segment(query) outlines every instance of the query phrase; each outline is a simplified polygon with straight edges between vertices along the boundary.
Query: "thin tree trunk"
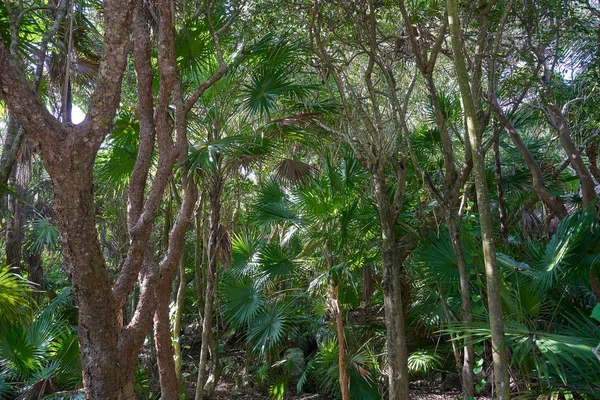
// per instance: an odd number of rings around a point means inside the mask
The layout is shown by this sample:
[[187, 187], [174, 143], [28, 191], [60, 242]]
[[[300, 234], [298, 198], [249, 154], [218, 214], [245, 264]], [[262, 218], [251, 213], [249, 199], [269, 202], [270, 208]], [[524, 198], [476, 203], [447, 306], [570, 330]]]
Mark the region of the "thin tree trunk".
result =
[[184, 383], [181, 369], [182, 365], [181, 336], [181, 327], [183, 307], [184, 300], [187, 283], [185, 273], [185, 259], [183, 253], [179, 263], [179, 282], [176, 299], [176, 309], [174, 318], [173, 331], [174, 354], [175, 360], [175, 370], [178, 384], [181, 389], [184, 389]]
[[[462, 368], [463, 362], [461, 353], [457, 345], [457, 341], [454, 334], [450, 333], [451, 343], [455, 360], [457, 371], [461, 371], [463, 367]], [[446, 317], [447, 321], [454, 321], [450, 312], [447, 305], [447, 302], [442, 290], [441, 284], [438, 288], [438, 292], [444, 313]]]
[[9, 112], [5, 139], [2, 145], [2, 154], [0, 157], [0, 201], [4, 192], [3, 187], [7, 184], [12, 172], [13, 167], [17, 157], [18, 151], [20, 148], [24, 138], [24, 130], [20, 127], [16, 118]]
[[494, 384], [496, 395], [499, 400], [510, 400], [510, 377], [508, 371], [508, 363], [504, 343], [504, 327], [499, 289], [499, 281], [493, 233], [493, 223], [486, 179], [485, 164], [485, 154], [482, 148], [477, 125], [477, 115], [475, 109], [475, 99], [471, 87], [463, 53], [463, 45], [461, 39], [461, 30], [459, 23], [457, 0], [447, 0], [447, 9], [454, 63], [461, 94], [463, 111], [465, 116], [473, 161], [473, 170], [481, 230], [487, 282], [488, 304], [493, 353], [494, 375]]
[[212, 315], [218, 265], [217, 251], [219, 228], [221, 221], [221, 192], [223, 182], [221, 176], [215, 176], [212, 181], [212, 186], [210, 190], [210, 227], [208, 253], [208, 263], [204, 301], [204, 311], [202, 329], [202, 339], [195, 399], [200, 400], [204, 399], [204, 387], [206, 379], [207, 362], [209, 350], [209, 337], [212, 333]]
[[[451, 241], [455, 255], [459, 272], [461, 299], [462, 320], [466, 327], [470, 327], [472, 323], [471, 292], [470, 289], [470, 278], [462, 247], [462, 236], [460, 230], [459, 222], [455, 220], [456, 216], [451, 216], [447, 218], [447, 223], [449, 228]], [[473, 371], [474, 365], [474, 347], [471, 341], [471, 336], [467, 335], [464, 339], [464, 344], [463, 359], [461, 371], [461, 379], [464, 397], [466, 399], [475, 394], [474, 385], [474, 375]]]
[[597, 164], [598, 146], [596, 140], [592, 140], [585, 150], [588, 157], [589, 164], [589, 168], [590, 172], [598, 184], [600, 184], [600, 169]]
[[338, 288], [333, 286], [332, 290], [334, 294], [333, 299], [333, 305], [336, 324], [336, 329], [338, 340], [338, 352], [339, 374], [339, 384], [343, 400], [350, 400], [349, 389], [349, 384], [347, 376], [346, 354], [346, 350], [344, 332], [343, 312], [342, 307], [339, 301], [338, 292]]
[[26, 256], [28, 268], [28, 280], [35, 284], [33, 295], [33, 297], [38, 303], [41, 297], [41, 293], [44, 289], [44, 273], [43, 268], [41, 264], [41, 252], [31, 249]]
[[573, 168], [578, 176], [582, 192], [583, 202], [583, 207], [586, 208], [596, 199], [595, 185], [590, 172], [585, 165], [578, 148], [574, 143], [571, 137], [570, 127], [566, 117], [560, 109], [551, 102], [548, 106], [548, 117], [558, 133], [560, 140]]
[[508, 119], [504, 114], [500, 107], [496, 101], [495, 108], [497, 113], [505, 129], [508, 133], [515, 146], [522, 156], [532, 175], [533, 187], [539, 199], [561, 220], [569, 214], [562, 200], [557, 196], [552, 196], [547, 189], [544, 182], [544, 178], [541, 169], [519, 134]]
[[504, 241], [508, 242], [508, 237], [507, 214], [504, 193], [502, 182], [502, 174], [500, 152], [499, 142], [500, 140], [500, 131], [499, 127], [495, 127], [493, 147], [494, 155], [494, 175], [498, 199], [498, 205], [500, 224], [500, 230]]

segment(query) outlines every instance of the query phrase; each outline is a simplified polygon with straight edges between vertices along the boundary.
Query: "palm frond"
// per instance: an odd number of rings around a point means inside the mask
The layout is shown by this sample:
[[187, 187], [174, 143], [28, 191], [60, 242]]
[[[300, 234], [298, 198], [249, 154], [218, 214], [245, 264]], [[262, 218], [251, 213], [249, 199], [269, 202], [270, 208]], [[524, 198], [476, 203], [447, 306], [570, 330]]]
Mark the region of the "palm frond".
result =
[[556, 232], [552, 237], [546, 247], [542, 257], [531, 271], [534, 288], [546, 292], [554, 285], [565, 279], [569, 282], [580, 281], [587, 282], [590, 269], [600, 261], [596, 254], [600, 241], [600, 229], [592, 212], [586, 211], [573, 213], [561, 222]]
[[246, 326], [250, 326], [259, 313], [263, 308], [264, 303], [263, 294], [256, 283], [251, 279], [246, 278], [237, 280], [227, 286], [223, 291], [224, 302], [223, 307], [225, 315], [225, 319], [227, 323], [237, 328]]
[[288, 306], [281, 301], [264, 308], [256, 317], [248, 330], [247, 338], [249, 342], [253, 344], [254, 351], [262, 356], [264, 356], [280, 345], [284, 339], [287, 332], [290, 327], [291, 320], [288, 316]]
[[12, 273], [9, 266], [0, 266], [0, 327], [16, 321], [24, 309], [28, 309], [29, 299], [28, 295], [31, 290], [28, 284], [23, 278], [16, 274]]

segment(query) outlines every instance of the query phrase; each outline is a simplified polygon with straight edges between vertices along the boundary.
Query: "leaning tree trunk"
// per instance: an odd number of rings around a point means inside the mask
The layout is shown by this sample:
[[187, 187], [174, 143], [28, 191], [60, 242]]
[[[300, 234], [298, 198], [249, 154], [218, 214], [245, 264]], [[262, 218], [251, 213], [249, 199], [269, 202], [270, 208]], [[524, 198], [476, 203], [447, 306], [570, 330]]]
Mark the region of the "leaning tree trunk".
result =
[[499, 279], [493, 234], [493, 222], [486, 180], [485, 161], [485, 154], [481, 144], [477, 127], [477, 115], [475, 109], [475, 100], [472, 93], [464, 57], [458, 15], [457, 0], [447, 0], [447, 9], [454, 63], [460, 90], [463, 110], [466, 121], [473, 162], [473, 171], [476, 189], [477, 204], [479, 213], [487, 282], [488, 303], [493, 355], [494, 373], [494, 386], [498, 400], [510, 400], [510, 386], [507, 356], [504, 347], [504, 328], [501, 301], [499, 290]]

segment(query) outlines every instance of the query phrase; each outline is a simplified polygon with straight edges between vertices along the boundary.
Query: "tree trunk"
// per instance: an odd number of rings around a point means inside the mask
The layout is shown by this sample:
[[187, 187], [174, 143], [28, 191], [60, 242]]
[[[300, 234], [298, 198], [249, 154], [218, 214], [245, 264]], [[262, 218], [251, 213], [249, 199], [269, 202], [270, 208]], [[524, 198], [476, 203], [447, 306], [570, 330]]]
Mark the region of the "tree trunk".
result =
[[387, 336], [388, 367], [389, 383], [389, 400], [409, 400], [408, 353], [406, 339], [403, 304], [402, 299], [402, 263], [409, 253], [408, 248], [399, 248], [396, 240], [395, 229], [395, 220], [388, 197], [384, 176], [375, 176], [374, 188], [381, 228], [382, 242], [383, 273], [382, 284], [384, 299], [385, 320]]
[[499, 143], [500, 139], [500, 128], [495, 125], [494, 130], [493, 148], [494, 154], [494, 175], [498, 200], [498, 205], [501, 236], [506, 244], [508, 241], [508, 223], [504, 191], [502, 181], [502, 173], [500, 151]]
[[[462, 244], [462, 236], [460, 230], [459, 222], [455, 220], [455, 216], [450, 216], [447, 219], [452, 245], [455, 255], [459, 272], [461, 299], [462, 321], [466, 327], [470, 327], [472, 323], [471, 295], [470, 286], [470, 277], [463, 251]], [[474, 375], [473, 371], [474, 365], [474, 347], [471, 341], [471, 336], [465, 336], [464, 341], [463, 361], [461, 371], [461, 379], [464, 397], [467, 398], [475, 395], [474, 384]]]
[[338, 287], [333, 287], [334, 294], [333, 303], [336, 325], [336, 329], [338, 340], [338, 352], [339, 374], [339, 384], [343, 400], [350, 400], [349, 389], [349, 384], [347, 376], [346, 354], [346, 350], [344, 332], [343, 314], [341, 305], [338, 298]]
[[5, 139], [2, 145], [2, 154], [0, 157], [0, 201], [4, 192], [3, 186], [7, 184], [10, 177], [19, 150], [24, 138], [24, 130], [20, 127], [16, 118], [9, 112]]
[[495, 108], [504, 126], [515, 146], [522, 156], [532, 175], [533, 187], [539, 199], [561, 220], [569, 214], [562, 200], [557, 196], [552, 196], [545, 187], [543, 174], [536, 161], [519, 134], [508, 119], [504, 114], [496, 102]]
[[571, 164], [579, 179], [583, 200], [583, 207], [586, 208], [596, 199], [595, 185], [591, 175], [584, 163], [579, 150], [572, 140], [571, 135], [570, 127], [566, 117], [560, 109], [551, 102], [548, 106], [548, 116], [552, 125], [555, 127], [564, 149], [567, 154]]
[[119, 352], [119, 329], [118, 312], [119, 306], [112, 295], [112, 285], [98, 239], [94, 209], [94, 202], [92, 188], [94, 157], [88, 154], [92, 150], [87, 146], [80, 146], [73, 134], [66, 134], [62, 140], [42, 145], [43, 160], [51, 178], [54, 191], [56, 222], [60, 229], [67, 271], [77, 298], [79, 311], [78, 334], [80, 344], [84, 386], [87, 399], [133, 399], [133, 374], [137, 353], [133, 348], [125, 354]]
[[467, 127], [473, 162], [473, 170], [481, 230], [487, 282], [488, 305], [492, 343], [494, 371], [494, 386], [498, 400], [510, 400], [510, 379], [508, 371], [508, 364], [506, 352], [503, 348], [504, 342], [504, 328], [501, 301], [499, 290], [499, 281], [493, 233], [493, 223], [486, 179], [485, 164], [485, 154], [482, 147], [477, 126], [477, 115], [475, 109], [475, 102], [480, 100], [474, 98], [465, 62], [458, 13], [457, 0], [447, 0], [447, 9], [454, 63], [462, 99], [462, 105]]
[[182, 365], [181, 336], [181, 326], [184, 300], [187, 283], [185, 273], [185, 259], [183, 253], [179, 263], [179, 284], [177, 289], [176, 304], [176, 309], [174, 318], [173, 329], [174, 356], [175, 358], [175, 370], [178, 384], [181, 389], [185, 389], [181, 369]]
[[217, 251], [219, 230], [221, 222], [221, 194], [223, 182], [221, 176], [215, 176], [212, 180], [212, 186], [210, 190], [210, 227], [208, 253], [208, 263], [204, 301], [204, 311], [202, 329], [202, 339], [195, 399], [200, 400], [204, 399], [204, 386], [206, 379], [206, 371], [209, 348], [209, 337], [212, 333], [212, 314], [218, 264]]
[[597, 164], [598, 146], [595, 138], [586, 148], [585, 150], [588, 157], [589, 165], [589, 169], [592, 175], [598, 184], [600, 184], [600, 169]]
[[175, 366], [169, 316], [169, 298], [171, 290], [171, 283], [169, 279], [168, 281], [163, 282], [157, 294], [158, 298], [158, 303], [154, 318], [154, 341], [156, 350], [158, 370], [161, 390], [161, 397], [165, 400], [178, 400], [179, 396], [178, 383]]
[[39, 303], [41, 297], [41, 293], [44, 289], [44, 273], [43, 268], [41, 264], [41, 252], [32, 249], [27, 252], [26, 258], [28, 267], [28, 280], [35, 284], [34, 291], [32, 295], [35, 300]]

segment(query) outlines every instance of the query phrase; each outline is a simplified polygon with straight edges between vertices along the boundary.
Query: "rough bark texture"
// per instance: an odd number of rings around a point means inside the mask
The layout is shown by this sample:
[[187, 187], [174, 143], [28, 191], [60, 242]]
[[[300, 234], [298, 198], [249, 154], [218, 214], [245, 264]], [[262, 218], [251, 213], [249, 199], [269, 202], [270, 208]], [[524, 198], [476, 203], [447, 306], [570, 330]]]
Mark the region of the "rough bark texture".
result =
[[[504, 344], [504, 330], [501, 301], [499, 290], [499, 282], [493, 233], [493, 223], [486, 179], [485, 166], [485, 154], [480, 141], [475, 104], [481, 100], [473, 94], [479, 92], [471, 87], [470, 80], [465, 62], [461, 37], [461, 29], [459, 25], [457, 0], [447, 0], [447, 10], [454, 62], [461, 94], [463, 110], [466, 120], [473, 162], [473, 171], [482, 236], [482, 240], [487, 282], [488, 306], [492, 341], [494, 372], [494, 387], [498, 400], [510, 400], [510, 385], [506, 352], [502, 348]], [[479, 85], [478, 80], [473, 79], [475, 85]]]
[[[182, 206], [170, 232], [168, 251], [159, 263], [148, 245], [154, 222], [168, 181], [172, 175], [175, 161], [183, 165], [188, 150], [186, 115], [200, 95], [224, 74], [225, 68], [219, 48], [220, 69], [198, 87], [191, 98], [184, 102], [178, 78], [174, 42], [173, 5], [170, 0], [159, 1], [158, 66], [161, 87], [156, 97], [152, 91], [154, 72], [151, 60], [149, 23], [142, 2], [105, 0], [103, 13], [105, 32], [102, 58], [85, 120], [78, 126], [60, 122], [52, 115], [23, 76], [20, 69], [0, 37], [0, 91], [10, 110], [30, 139], [39, 145], [41, 158], [51, 179], [54, 195], [55, 221], [60, 231], [67, 272], [77, 299], [79, 314], [78, 329], [84, 388], [87, 399], [134, 399], [134, 370], [138, 352], [152, 323], [161, 282], [168, 281], [175, 271], [183, 249], [185, 232], [197, 198], [197, 188], [187, 175], [182, 176], [184, 191]], [[138, 119], [140, 123], [140, 147], [129, 187], [127, 220], [129, 231], [130, 247], [122, 269], [114, 284], [108, 273], [96, 229], [93, 188], [93, 168], [97, 152], [110, 128], [121, 99], [122, 76], [130, 49], [132, 25], [134, 34], [134, 56], [138, 87]], [[122, 327], [121, 309], [140, 274], [140, 299], [127, 326]], [[147, 180], [155, 142], [158, 142], [159, 161], [151, 185], [147, 189]], [[172, 125], [171, 104], [175, 109], [175, 126]], [[134, 5], [136, 5], [136, 19], [131, 18]]]
[[212, 314], [217, 271], [218, 267], [218, 249], [219, 235], [221, 220], [221, 197], [223, 181], [221, 176], [215, 176], [213, 180], [209, 195], [210, 207], [210, 222], [209, 235], [208, 258], [208, 267], [206, 277], [206, 285], [204, 299], [204, 308], [202, 330], [202, 338], [200, 358], [198, 368], [198, 373], [195, 400], [202, 400], [204, 397], [204, 386], [206, 379], [210, 337], [212, 334]]
[[597, 164], [598, 150], [598, 145], [595, 139], [589, 143], [585, 150], [588, 158], [589, 165], [589, 169], [592, 175], [598, 184], [600, 184], [600, 169]]
[[347, 376], [346, 349], [344, 332], [343, 311], [337, 295], [337, 287], [333, 288], [335, 295], [333, 299], [334, 314], [336, 325], [336, 331], [338, 339], [338, 355], [339, 377], [339, 384], [343, 400], [350, 400], [349, 389], [349, 384]]
[[159, 299], [157, 308], [154, 317], [154, 342], [156, 350], [158, 370], [160, 380], [161, 394], [162, 399], [169, 400], [177, 400], [179, 397], [178, 384], [173, 354], [172, 341], [169, 317], [169, 298], [171, 285], [170, 282], [164, 282], [157, 294]]
[[184, 383], [181, 369], [182, 365], [182, 355], [180, 339], [181, 328], [185, 291], [187, 283], [185, 273], [185, 260], [182, 254], [179, 264], [179, 284], [177, 288], [176, 303], [176, 308], [173, 326], [174, 358], [175, 364], [175, 371], [180, 389], [184, 389]]
[[414, 238], [407, 236], [401, 244], [396, 241], [395, 226], [396, 218], [391, 210], [384, 179], [375, 177], [375, 196], [377, 203], [382, 235], [383, 276], [382, 283], [386, 321], [389, 385], [389, 400], [409, 400], [408, 354], [405, 330], [404, 313], [402, 297], [402, 264], [414, 244]]

